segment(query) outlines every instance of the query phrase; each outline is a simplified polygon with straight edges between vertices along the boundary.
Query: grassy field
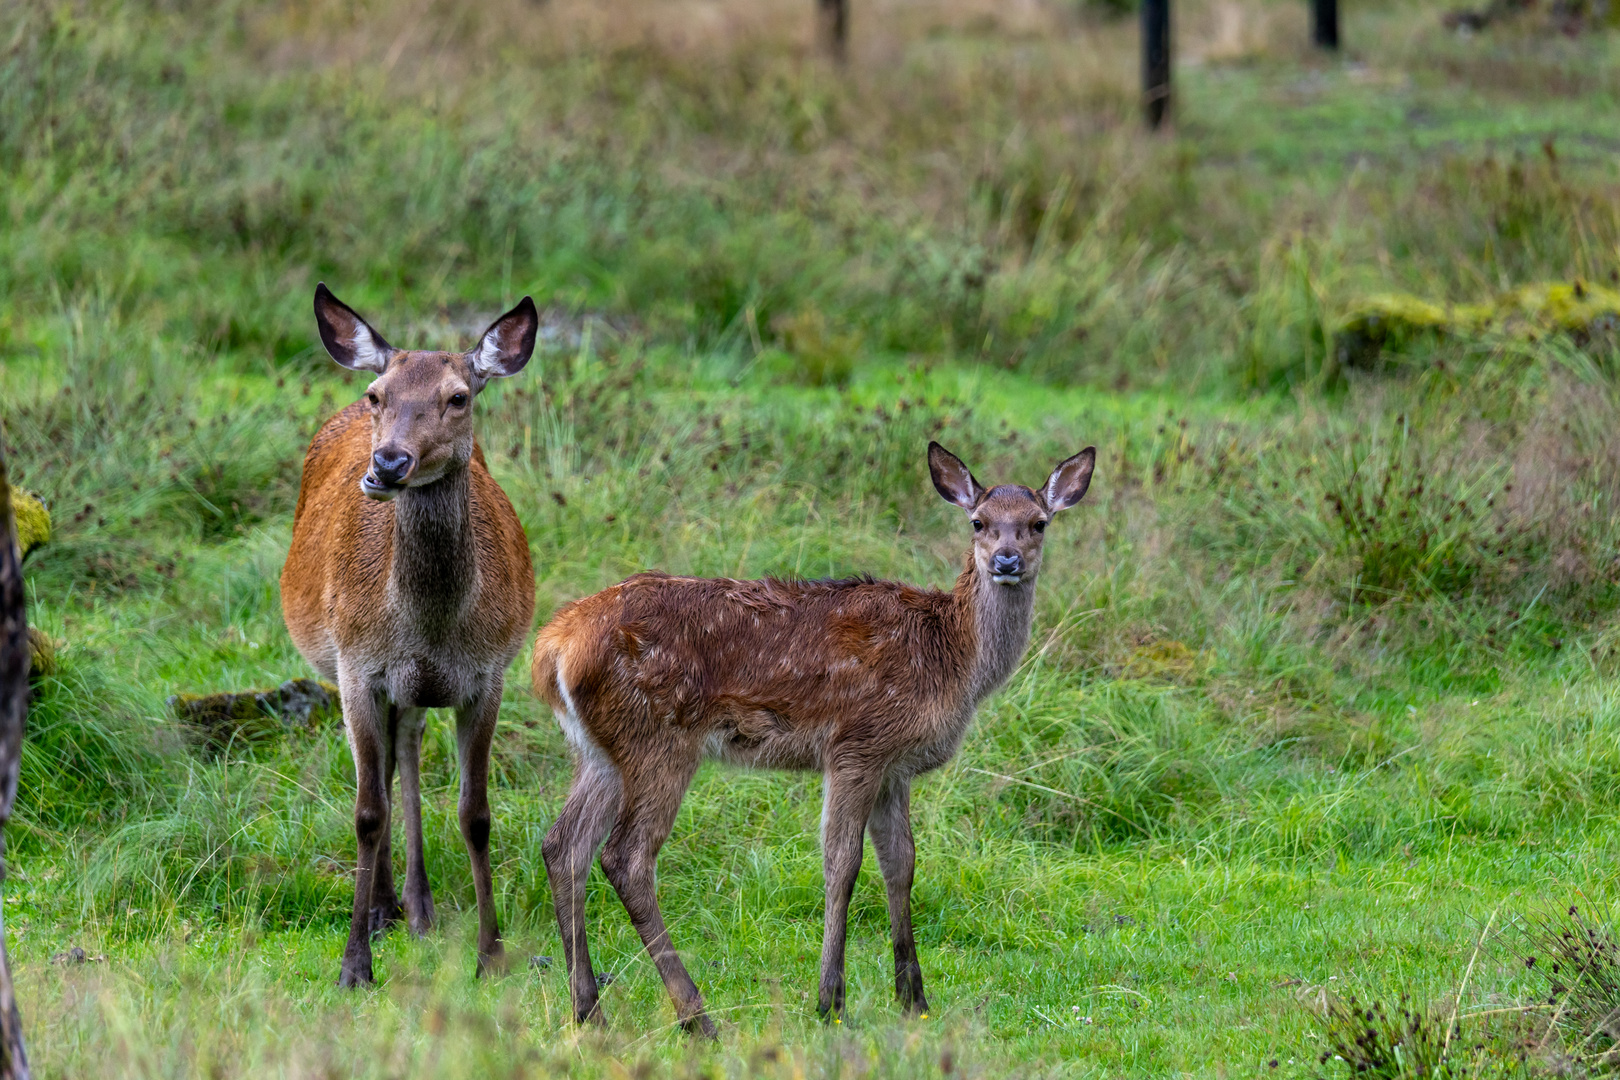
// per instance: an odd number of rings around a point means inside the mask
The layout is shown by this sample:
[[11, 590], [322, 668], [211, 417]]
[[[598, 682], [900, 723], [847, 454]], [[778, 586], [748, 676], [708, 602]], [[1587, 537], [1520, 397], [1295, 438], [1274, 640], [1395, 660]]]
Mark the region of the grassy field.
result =
[[[1465, 38], [1441, 27], [1439, 6], [1378, 0], [1346, 7], [1344, 57], [1311, 54], [1304, 5], [1273, 0], [1189, 0], [1178, 9], [1178, 97], [1173, 131], [1139, 131], [1133, 22], [1076, 2], [857, 0], [847, 70], [813, 54], [809, 0], [285, 1], [23, 0], [0, 7], [0, 421], [15, 476], [52, 506], [56, 536], [27, 563], [31, 619], [59, 641], [60, 670], [38, 683], [8, 855], [7, 924], [37, 1076], [439, 1076], [1350, 1075], [1357, 1001], [1417, 1011], [1453, 1075], [1574, 1075], [1611, 1069], [1603, 1018], [1620, 1000], [1604, 929], [1620, 912], [1620, 563], [1620, 346], [1610, 323], [1410, 332], [1352, 349], [1345, 330], [1375, 293], [1473, 305], [1530, 284], [1620, 281], [1620, 44], [1594, 17], [1566, 35], [1538, 8]], [[336, 726], [206, 756], [169, 714], [168, 695], [265, 686], [308, 673], [282, 627], [277, 589], [305, 445], [323, 419], [363, 389], [322, 354], [308, 306], [319, 279], [409, 347], [465, 347], [493, 314], [530, 292], [547, 312], [536, 362], [478, 399], [480, 439], [532, 542], [541, 614], [646, 566], [706, 575], [870, 573], [947, 586], [967, 545], [965, 522], [929, 489], [923, 448], [937, 437], [988, 479], [1037, 483], [1062, 456], [1099, 446], [1092, 494], [1052, 529], [1031, 653], [948, 766], [916, 787], [917, 920], [931, 1019], [897, 1017], [881, 884], [869, 855], [852, 906], [849, 1021], [827, 1030], [813, 1016], [820, 920], [819, 779], [703, 768], [663, 856], [660, 895], [675, 938], [723, 1030], [718, 1047], [689, 1045], [621, 908], [597, 871], [589, 908], [609, 1027], [575, 1030], [538, 846], [567, 789], [568, 752], [518, 661], [507, 687], [493, 781], [495, 886], [515, 973], [477, 984], [450, 726], [432, 721], [423, 763], [429, 864], [444, 931], [380, 942], [376, 990], [334, 987], [352, 892], [352, 765]], [[1372, 1075], [1429, 1075], [1410, 1035], [1399, 1063], [1364, 1036]], [[1549, 967], [1583, 925], [1598, 943], [1575, 979]]]

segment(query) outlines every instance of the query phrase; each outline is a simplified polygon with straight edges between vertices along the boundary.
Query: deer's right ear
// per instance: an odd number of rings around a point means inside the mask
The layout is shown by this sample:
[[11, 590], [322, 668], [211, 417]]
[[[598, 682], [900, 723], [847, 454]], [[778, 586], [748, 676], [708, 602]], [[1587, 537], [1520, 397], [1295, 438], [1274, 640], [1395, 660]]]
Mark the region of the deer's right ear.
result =
[[928, 458], [932, 482], [942, 497], [966, 510], [971, 510], [984, 497], [985, 491], [962, 461], [936, 442], [929, 442]]
[[323, 345], [335, 361], [346, 368], [383, 374], [394, 349], [354, 311], [334, 296], [322, 281], [317, 287], [314, 298], [314, 311]]

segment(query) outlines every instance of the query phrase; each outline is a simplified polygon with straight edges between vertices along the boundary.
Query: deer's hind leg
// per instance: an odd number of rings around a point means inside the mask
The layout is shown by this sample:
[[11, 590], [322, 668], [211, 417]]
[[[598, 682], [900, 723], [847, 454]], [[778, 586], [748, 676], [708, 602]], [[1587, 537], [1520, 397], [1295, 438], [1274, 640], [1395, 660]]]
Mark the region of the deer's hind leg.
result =
[[585, 919], [586, 882], [598, 848], [615, 824], [623, 795], [619, 773], [600, 751], [588, 746], [577, 756], [571, 788], [563, 809], [543, 842], [542, 851], [559, 926], [576, 1022], [600, 1021], [599, 990], [589, 955]]
[[671, 943], [656, 895], [656, 857], [671, 831], [678, 810], [700, 759], [700, 746], [672, 733], [657, 748], [649, 747], [634, 760], [625, 762], [622, 770], [624, 797], [618, 820], [602, 852], [601, 861], [604, 872], [620, 898], [672, 998], [679, 1021], [687, 1031], [714, 1038], [717, 1030], [705, 1011], [702, 996]]

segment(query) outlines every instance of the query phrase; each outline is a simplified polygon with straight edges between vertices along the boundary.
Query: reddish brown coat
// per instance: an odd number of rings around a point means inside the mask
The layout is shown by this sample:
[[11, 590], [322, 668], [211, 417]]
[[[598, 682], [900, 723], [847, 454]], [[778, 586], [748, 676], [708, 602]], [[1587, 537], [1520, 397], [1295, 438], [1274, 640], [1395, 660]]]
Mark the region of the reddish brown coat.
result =
[[941, 495], [968, 511], [975, 533], [967, 565], [950, 593], [865, 578], [831, 581], [701, 579], [646, 573], [561, 608], [538, 636], [532, 664], [533, 686], [552, 707], [576, 754], [570, 795], [543, 846], [578, 1019], [595, 1017], [599, 997], [584, 926], [584, 881], [596, 854], [660, 972], [684, 1026], [713, 1035], [700, 994], [670, 942], [656, 899], [656, 859], [698, 763], [705, 756], [748, 766], [822, 771], [825, 775], [822, 833], [827, 894], [818, 1008], [826, 1016], [843, 1010], [845, 919], [866, 832], [870, 832], [888, 890], [898, 999], [909, 1012], [927, 1011], [909, 913], [914, 853], [909, 818], [910, 780], [951, 759], [978, 704], [1009, 677], [1027, 648], [1044, 532], [1051, 515], [1079, 501], [1089, 484], [1095, 454], [1090, 448], [1058, 465], [1040, 493], [1014, 484], [985, 490], [954, 455], [931, 443], [928, 459]]
[[[589, 739], [618, 764], [671, 728], [704, 745], [706, 755], [750, 766], [819, 771], [847, 758], [850, 764], [887, 762], [906, 752], [924, 752], [961, 731], [940, 728], [944, 712], [960, 711], [976, 650], [970, 575], [951, 593], [868, 579], [825, 581], [698, 579], [646, 573], [562, 608], [542, 631], [534, 655], [534, 688], [559, 715], [614, 717], [615, 724], [590, 724]], [[556, 676], [560, 667], [566, 675], [568, 702]]]
[[[487, 792], [490, 750], [508, 666], [521, 647], [533, 613], [534, 578], [527, 541], [510, 503], [490, 475], [473, 437], [473, 401], [489, 380], [522, 371], [533, 350], [539, 315], [529, 297], [493, 324], [465, 354], [398, 350], [321, 285], [313, 306], [323, 343], [338, 364], [378, 375], [361, 399], [326, 422], [306, 455], [291, 547], [282, 575], [283, 614], [291, 637], [312, 666], [339, 685], [345, 728], [355, 763], [357, 864], [354, 906], [339, 981], [345, 987], [372, 981], [371, 936], [404, 916], [413, 932], [425, 933], [435, 920], [422, 843], [419, 760], [427, 708], [454, 708], [461, 785], [457, 813], [471, 862], [479, 917], [479, 971], [505, 963], [495, 911], [489, 853], [491, 821]], [[404, 905], [396, 892], [391, 861], [391, 792], [397, 768], [407, 844]]]
[[[372, 427], [369, 407], [362, 399], [336, 414], [318, 431], [306, 455], [291, 544], [281, 579], [284, 618], [296, 646], [328, 679], [336, 679], [336, 650], [353, 647], [387, 653], [393, 630], [374, 617], [384, 606], [394, 551], [396, 503], [365, 498], [359, 484], [371, 461]], [[457, 624], [481, 658], [504, 667], [519, 652], [534, 615], [534, 574], [527, 538], [507, 496], [489, 473], [481, 449], [475, 448], [469, 467], [471, 519], [480, 575], [479, 599]], [[437, 699], [423, 704], [444, 706], [456, 703]]]

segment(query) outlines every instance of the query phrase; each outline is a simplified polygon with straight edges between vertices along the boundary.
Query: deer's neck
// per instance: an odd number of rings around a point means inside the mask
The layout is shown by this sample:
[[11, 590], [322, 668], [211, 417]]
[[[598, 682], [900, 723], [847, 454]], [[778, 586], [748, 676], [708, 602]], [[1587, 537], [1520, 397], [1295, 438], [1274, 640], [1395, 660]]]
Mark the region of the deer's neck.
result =
[[389, 592], [425, 633], [447, 632], [455, 626], [475, 585], [477, 572], [476, 553], [471, 518], [469, 469], [463, 466], [430, 485], [405, 489], [394, 499], [394, 537]]
[[973, 667], [969, 682], [972, 701], [976, 705], [998, 689], [1017, 667], [1027, 649], [1033, 618], [1035, 587], [1034, 576], [1027, 576], [1016, 586], [999, 585], [978, 570], [970, 552], [967, 567], [958, 580], [954, 590], [957, 601], [969, 617], [975, 644]]

